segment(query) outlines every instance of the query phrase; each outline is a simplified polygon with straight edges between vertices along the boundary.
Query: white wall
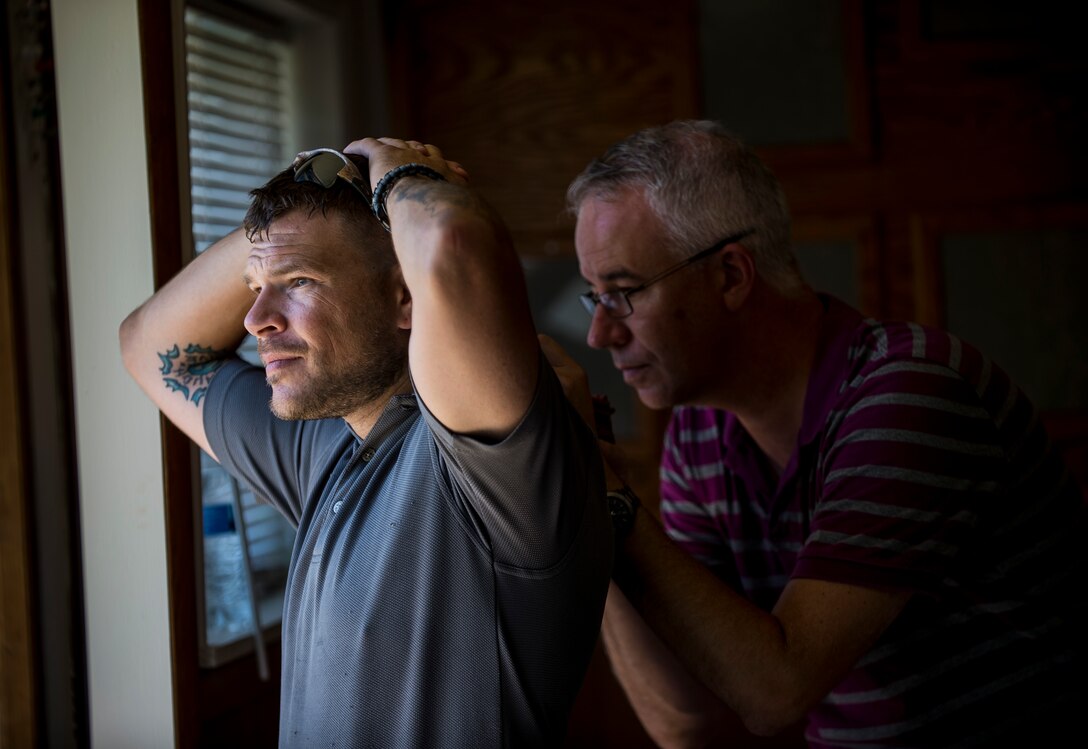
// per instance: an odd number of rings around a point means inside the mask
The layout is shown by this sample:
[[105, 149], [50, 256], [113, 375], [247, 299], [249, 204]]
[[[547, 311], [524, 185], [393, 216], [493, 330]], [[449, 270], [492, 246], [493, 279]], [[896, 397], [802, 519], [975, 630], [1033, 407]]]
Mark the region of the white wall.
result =
[[153, 291], [145, 139], [136, 0], [53, 0], [52, 6], [74, 378], [92, 744], [96, 747], [173, 747], [174, 735], [160, 429], [157, 412], [122, 369], [116, 333], [122, 318]]

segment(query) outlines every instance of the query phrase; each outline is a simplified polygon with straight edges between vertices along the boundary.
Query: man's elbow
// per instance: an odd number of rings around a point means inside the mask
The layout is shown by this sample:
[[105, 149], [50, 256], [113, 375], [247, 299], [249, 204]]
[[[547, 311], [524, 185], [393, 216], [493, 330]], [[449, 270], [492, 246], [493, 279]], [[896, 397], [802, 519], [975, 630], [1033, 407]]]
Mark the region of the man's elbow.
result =
[[717, 728], [718, 722], [707, 716], [689, 716], [678, 719], [676, 716], [668, 720], [643, 720], [643, 727], [655, 745], [661, 749], [701, 749], [716, 745], [721, 737]]
[[724, 704], [712, 704], [708, 702], [697, 708], [682, 709], [659, 703], [651, 710], [641, 709], [639, 716], [644, 729], [655, 745], [663, 749], [697, 749], [742, 744], [748, 729], [735, 711]]
[[140, 319], [141, 307], [128, 315], [122, 322], [118, 331], [120, 350], [123, 364], [128, 372], [134, 376], [136, 372], [136, 363], [138, 356], [138, 343], [140, 336]]
[[767, 694], [761, 699], [738, 711], [738, 715], [746, 729], [752, 734], [762, 737], [771, 737], [779, 735], [793, 727], [805, 717], [811, 707], [810, 702], [798, 695], [790, 695], [784, 691], [776, 694]]
[[734, 713], [724, 707], [722, 713], [686, 714], [672, 714], [668, 716], [642, 716], [643, 728], [656, 746], [662, 749], [701, 749], [735, 743], [743, 739], [745, 732], [758, 737], [772, 737], [796, 731], [808, 710], [798, 708], [790, 709], [784, 705], [776, 708], [769, 705], [763, 708], [745, 713]]

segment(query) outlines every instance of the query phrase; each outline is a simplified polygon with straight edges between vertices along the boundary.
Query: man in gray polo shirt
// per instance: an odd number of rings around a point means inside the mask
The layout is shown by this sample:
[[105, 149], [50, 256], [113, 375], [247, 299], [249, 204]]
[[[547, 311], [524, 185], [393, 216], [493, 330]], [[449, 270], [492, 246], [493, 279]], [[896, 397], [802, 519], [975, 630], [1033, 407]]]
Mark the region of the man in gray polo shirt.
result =
[[[120, 333], [126, 367], [163, 413], [199, 445], [298, 525], [284, 605], [280, 742], [282, 746], [530, 747], [558, 745], [597, 636], [611, 564], [612, 530], [603, 498], [603, 479], [590, 430], [568, 404], [535, 336], [518, 260], [502, 223], [466, 184], [464, 169], [421, 142], [369, 138], [352, 143], [343, 153], [325, 150], [307, 154], [255, 193], [244, 226], [210, 248], [124, 321]], [[256, 337], [265, 369], [248, 366], [232, 354], [247, 330]]]

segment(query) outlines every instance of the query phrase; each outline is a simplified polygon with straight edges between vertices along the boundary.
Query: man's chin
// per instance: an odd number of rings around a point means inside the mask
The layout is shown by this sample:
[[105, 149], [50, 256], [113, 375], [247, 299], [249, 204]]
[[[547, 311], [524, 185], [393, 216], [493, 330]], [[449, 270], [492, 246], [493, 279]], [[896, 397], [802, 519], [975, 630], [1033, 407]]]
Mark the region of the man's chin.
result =
[[269, 403], [270, 410], [273, 415], [282, 420], [296, 420], [299, 418], [289, 406], [279, 401], [278, 402], [274, 396]]
[[290, 393], [274, 388], [269, 404], [270, 412], [279, 419], [287, 421], [342, 418], [351, 412], [354, 404], [332, 393], [312, 391]]
[[305, 404], [301, 403], [294, 399], [288, 398], [274, 393], [269, 403], [269, 408], [273, 415], [282, 420], [289, 421], [310, 419], [323, 417], [308, 414], [312, 409], [306, 408]]
[[655, 389], [649, 388], [635, 390], [639, 399], [644, 406], [652, 410], [664, 410], [672, 408], [675, 404], [667, 394]]

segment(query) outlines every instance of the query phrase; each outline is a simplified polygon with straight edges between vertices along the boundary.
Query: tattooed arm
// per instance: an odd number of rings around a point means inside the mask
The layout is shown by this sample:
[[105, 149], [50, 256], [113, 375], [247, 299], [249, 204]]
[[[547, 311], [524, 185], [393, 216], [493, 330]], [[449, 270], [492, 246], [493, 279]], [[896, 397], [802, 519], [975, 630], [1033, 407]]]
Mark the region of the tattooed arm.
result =
[[412, 175], [396, 181], [386, 202], [394, 247], [412, 298], [412, 330], [410, 340], [410, 364], [416, 389], [431, 412], [451, 431], [495, 439], [503, 438], [519, 423], [529, 406], [536, 387], [539, 347], [529, 309], [523, 273], [504, 224], [478, 194], [466, 185], [460, 165], [447, 161], [436, 147], [411, 141], [367, 138], [350, 144], [346, 150], [369, 158], [372, 184], [401, 163], [421, 163], [443, 174], [445, 182]]
[[128, 371], [166, 417], [213, 457], [203, 427], [204, 396], [208, 385], [225, 358], [231, 356], [245, 335], [243, 320], [253, 300], [253, 294], [241, 280], [251, 245], [240, 228], [218, 242], [199, 256], [167, 284], [126, 318], [119, 329], [123, 360]]

